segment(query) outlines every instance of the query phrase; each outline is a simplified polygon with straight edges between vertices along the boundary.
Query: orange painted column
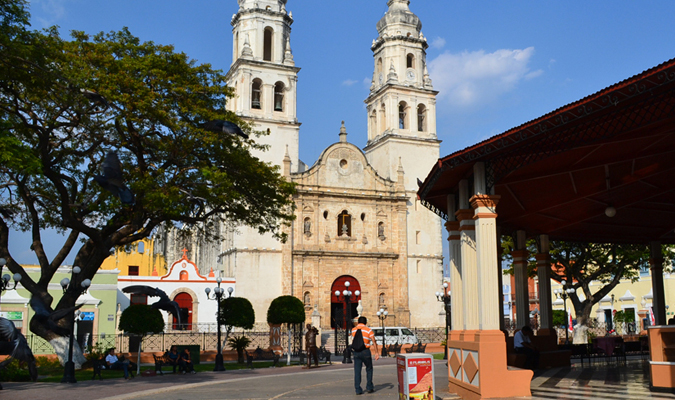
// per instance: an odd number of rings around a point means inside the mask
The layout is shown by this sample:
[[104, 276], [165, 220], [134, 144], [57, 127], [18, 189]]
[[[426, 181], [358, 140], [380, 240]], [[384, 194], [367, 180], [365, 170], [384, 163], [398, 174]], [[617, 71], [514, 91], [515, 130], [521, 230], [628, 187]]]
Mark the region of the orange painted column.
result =
[[[474, 195], [471, 200], [471, 204], [474, 209], [476, 262], [475, 267], [479, 290], [477, 299], [479, 326], [479, 330], [454, 331], [448, 346], [449, 387], [451, 392], [457, 393], [464, 399], [479, 399], [530, 396], [530, 383], [533, 371], [525, 370], [509, 370], [507, 366], [505, 337], [503, 332], [499, 330], [499, 308], [501, 304], [498, 288], [498, 267], [496, 227], [496, 214], [495, 210], [499, 197], [487, 195]], [[462, 272], [469, 267], [462, 256]], [[465, 292], [464, 301], [470, 301], [469, 296]]]

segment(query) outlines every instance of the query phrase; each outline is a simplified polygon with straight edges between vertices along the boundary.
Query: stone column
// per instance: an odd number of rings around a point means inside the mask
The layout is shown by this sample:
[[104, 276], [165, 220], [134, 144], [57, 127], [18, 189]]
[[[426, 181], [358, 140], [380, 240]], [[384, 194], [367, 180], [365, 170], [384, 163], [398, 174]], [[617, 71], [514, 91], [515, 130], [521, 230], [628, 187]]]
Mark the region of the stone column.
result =
[[527, 268], [529, 253], [526, 249], [526, 240], [525, 231], [518, 230], [513, 238], [515, 251], [512, 251], [515, 284], [516, 304], [516, 314], [517, 328], [520, 328], [526, 324], [529, 324], [529, 300], [528, 283]]
[[463, 312], [464, 330], [477, 330], [479, 327], [479, 297], [478, 280], [476, 260], [475, 225], [473, 218], [474, 214], [474, 210], [470, 208], [469, 204], [468, 181], [462, 180], [459, 185], [459, 209], [456, 213], [457, 220], [459, 221], [461, 270], [462, 276]]
[[[461, 260], [461, 240], [460, 225], [459, 221], [448, 221], [445, 225], [449, 235], [448, 239], [449, 245], [450, 288], [452, 295], [452, 302], [451, 325], [453, 330], [462, 330], [464, 325], [463, 316], [463, 290]], [[448, 215], [450, 218], [454, 217], [455, 211], [455, 201], [454, 196], [448, 196]]]
[[666, 321], [665, 298], [663, 276], [663, 257], [661, 251], [661, 242], [650, 242], [650, 260], [649, 258], [651, 274], [653, 298], [652, 300], [655, 325], [666, 325], [667, 319]]
[[480, 318], [480, 330], [498, 330], [500, 326], [499, 318], [500, 314], [499, 310], [501, 302], [499, 298], [498, 275], [497, 233], [496, 224], [496, 206], [501, 196], [478, 194], [471, 198], [471, 205], [475, 211], [474, 217], [475, 221], [476, 255], [479, 296]]
[[550, 264], [550, 248], [548, 235], [539, 235], [539, 253], [535, 255], [537, 266], [537, 271], [539, 283], [539, 295], [540, 327], [539, 334], [543, 333], [542, 330], [552, 330], [552, 315], [551, 288], [550, 277], [551, 273]]

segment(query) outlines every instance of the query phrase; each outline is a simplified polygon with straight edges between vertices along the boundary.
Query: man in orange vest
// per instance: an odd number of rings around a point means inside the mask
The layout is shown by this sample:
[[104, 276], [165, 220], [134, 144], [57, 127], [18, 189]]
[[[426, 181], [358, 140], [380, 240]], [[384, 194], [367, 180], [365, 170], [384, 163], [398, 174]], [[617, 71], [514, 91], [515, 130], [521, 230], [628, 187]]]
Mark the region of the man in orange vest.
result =
[[362, 316], [358, 318], [358, 324], [352, 330], [351, 334], [353, 347], [355, 345], [354, 340], [356, 334], [360, 329], [365, 347], [366, 348], [360, 351], [356, 348], [354, 348], [353, 359], [354, 357], [354, 383], [357, 396], [363, 394], [363, 391], [361, 387], [361, 375], [362, 365], [365, 364], [366, 368], [367, 382], [366, 389], [368, 393], [374, 393], [374, 387], [372, 379], [373, 375], [373, 362], [370, 348], [373, 344], [375, 348], [375, 360], [379, 360], [379, 351], [378, 346], [375, 340], [375, 334], [370, 328], [366, 326], [367, 322], [367, 318]]

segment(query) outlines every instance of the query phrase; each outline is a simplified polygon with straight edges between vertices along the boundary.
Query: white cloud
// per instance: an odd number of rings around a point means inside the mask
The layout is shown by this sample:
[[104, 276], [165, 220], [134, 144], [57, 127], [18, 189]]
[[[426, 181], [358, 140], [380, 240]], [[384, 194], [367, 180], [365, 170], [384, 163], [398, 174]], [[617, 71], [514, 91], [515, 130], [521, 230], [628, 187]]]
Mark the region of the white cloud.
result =
[[[44, 27], [48, 27], [55, 24], [65, 16], [66, 12], [65, 3], [69, 0], [32, 0], [31, 3], [32, 13], [41, 15], [35, 19]], [[39, 7], [40, 11], [35, 13]]]
[[543, 74], [542, 70], [531, 71], [528, 65], [534, 53], [534, 47], [530, 47], [521, 50], [501, 49], [491, 53], [486, 53], [482, 50], [478, 51], [453, 54], [446, 52], [433, 59], [429, 64], [429, 70], [435, 89], [440, 91], [439, 100], [448, 102], [453, 105], [462, 106], [473, 106], [493, 101], [505, 93], [514, 89], [518, 83], [524, 80], [535, 78]]
[[342, 82], [342, 85], [347, 86], [351, 86], [358, 82], [357, 80], [347, 79]]
[[372, 78], [365, 77], [362, 82], [365, 87], [369, 88], [372, 84]]
[[446, 43], [446, 41], [445, 39], [440, 37], [435, 37], [431, 42], [430, 46], [433, 48], [440, 49], [444, 47]]

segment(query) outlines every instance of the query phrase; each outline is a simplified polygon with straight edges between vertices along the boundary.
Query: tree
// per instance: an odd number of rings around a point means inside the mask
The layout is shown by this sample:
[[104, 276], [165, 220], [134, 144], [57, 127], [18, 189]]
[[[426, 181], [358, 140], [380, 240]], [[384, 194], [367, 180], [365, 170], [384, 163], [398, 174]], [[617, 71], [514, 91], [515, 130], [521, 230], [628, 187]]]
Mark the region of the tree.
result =
[[[219, 233], [210, 227], [217, 222], [250, 226], [285, 241], [283, 226], [293, 219], [291, 196], [295, 187], [281, 176], [278, 167], [263, 162], [251, 154], [251, 150], [264, 151], [267, 147], [256, 143], [256, 138], [267, 133], [257, 132], [224, 106], [233, 92], [225, 83], [225, 76], [207, 64], [199, 64], [170, 47], [141, 41], [126, 30], [91, 36], [76, 31], [70, 41], [60, 38], [55, 28], [43, 32], [29, 31], [24, 0], [2, 2], [0, 12], [11, 16], [0, 24], [0, 148], [7, 151], [0, 166], [0, 257], [7, 258], [10, 271], [22, 274], [22, 285], [34, 296], [39, 296], [50, 309], [63, 309], [75, 304], [76, 293], [67, 291], [55, 306], [47, 288], [57, 269], [71, 252], [75, 251], [74, 264], [82, 268], [72, 286], [77, 288], [82, 280], [92, 278], [113, 248], [124, 246], [149, 236], [160, 225], [189, 225], [215, 240]], [[40, 278], [33, 281], [9, 253], [10, 234], [14, 229], [32, 232], [32, 246], [41, 270]], [[124, 202], [95, 181], [109, 152], [117, 153], [121, 162], [122, 184], [131, 190], [135, 199]], [[42, 234], [45, 229], [56, 229], [66, 235], [61, 250], [51, 259], [44, 253]], [[29, 330], [51, 342], [57, 352], [65, 351], [67, 341], [32, 318]], [[235, 122], [249, 135], [249, 139], [208, 128], [211, 122], [219, 120]], [[65, 319], [59, 322], [66, 328], [72, 322]]]
[[134, 304], [125, 309], [120, 316], [119, 329], [128, 334], [140, 336], [138, 351], [137, 366], [137, 374], [140, 373], [141, 346], [143, 338], [148, 334], [159, 333], [164, 330], [165, 324], [161, 312], [157, 309], [155, 309], [148, 305], [142, 304]]
[[[590, 315], [593, 305], [609, 294], [616, 285], [623, 279], [634, 281], [638, 280], [641, 269], [648, 267], [650, 254], [647, 246], [639, 244], [621, 244], [581, 243], [557, 241], [550, 242], [551, 279], [560, 283], [563, 279], [575, 291], [568, 296], [575, 310], [577, 325], [586, 326], [590, 321]], [[527, 245], [530, 255], [528, 262], [528, 276], [532, 277], [536, 275], [536, 261], [533, 255], [537, 253], [536, 241], [528, 240]], [[513, 249], [513, 240], [509, 237], [505, 237], [502, 241], [504, 259], [511, 260], [510, 253]], [[667, 269], [672, 262], [674, 248], [670, 246], [662, 246], [662, 251]], [[594, 292], [591, 291], [591, 282], [602, 282], [602, 286]], [[504, 271], [513, 274], [513, 267]], [[583, 298], [579, 296], [579, 292], [583, 293]]]
[[287, 295], [275, 298], [270, 305], [267, 312], [267, 322], [271, 324], [287, 324], [288, 340], [287, 365], [290, 365], [291, 341], [291, 325], [301, 323], [305, 321], [306, 317], [304, 309], [304, 305], [301, 300], [293, 296]]
[[227, 342], [229, 335], [234, 327], [237, 327], [245, 329], [252, 329], [255, 322], [255, 312], [252, 305], [248, 299], [241, 297], [230, 297], [221, 300], [220, 307], [219, 325], [225, 326], [225, 337], [222, 342]]
[[243, 335], [239, 335], [241, 336], [236, 336], [228, 339], [228, 344], [230, 348], [236, 350], [238, 355], [238, 363], [241, 364], [244, 362], [244, 357], [243, 352], [251, 342], [249, 338]]

